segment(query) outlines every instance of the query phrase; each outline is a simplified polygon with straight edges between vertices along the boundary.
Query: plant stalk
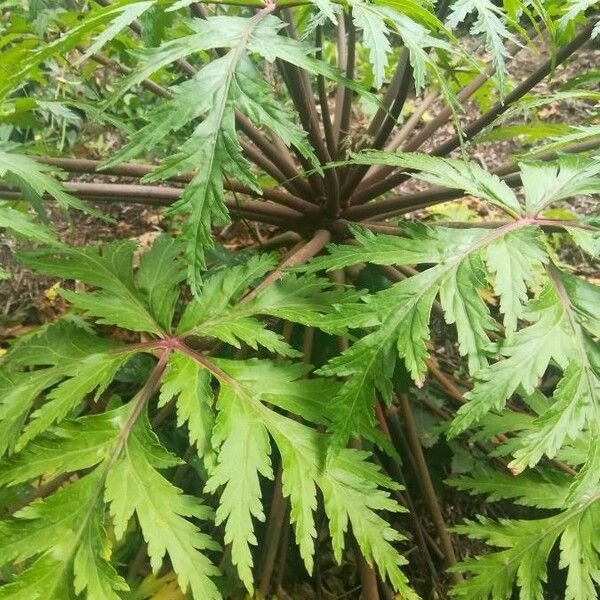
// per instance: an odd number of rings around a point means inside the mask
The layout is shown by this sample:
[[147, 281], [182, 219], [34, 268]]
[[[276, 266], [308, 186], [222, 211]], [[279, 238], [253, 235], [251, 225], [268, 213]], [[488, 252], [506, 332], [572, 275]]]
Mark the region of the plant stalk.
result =
[[[463, 143], [470, 140], [533, 88], [549, 74], [557, 66], [566, 60], [583, 45], [589, 41], [596, 23], [592, 21], [572, 40], [541, 65], [525, 80], [520, 84], [501, 101], [497, 103], [472, 124], [467, 126], [461, 134], [456, 134], [449, 139], [432, 150], [431, 155], [436, 156], [445, 156], [457, 148]], [[365, 188], [358, 190], [351, 200], [353, 204], [363, 204], [393, 189], [411, 177], [409, 173], [403, 172], [398, 172]]]
[[326, 230], [318, 230], [311, 239], [283, 261], [276, 270], [272, 272], [255, 288], [244, 297], [240, 302], [248, 302], [255, 298], [261, 291], [282, 278], [285, 274], [285, 269], [302, 264], [320, 252], [331, 238], [331, 233]]
[[[447, 565], [452, 566], [458, 563], [454, 549], [433, 485], [427, 464], [419, 438], [417, 428], [407, 395], [400, 393], [398, 397], [405, 423], [408, 441], [416, 465], [419, 484], [438, 534]], [[463, 580], [459, 573], [452, 573], [451, 578], [455, 584]], [[397, 419], [395, 406], [387, 410], [390, 418]]]

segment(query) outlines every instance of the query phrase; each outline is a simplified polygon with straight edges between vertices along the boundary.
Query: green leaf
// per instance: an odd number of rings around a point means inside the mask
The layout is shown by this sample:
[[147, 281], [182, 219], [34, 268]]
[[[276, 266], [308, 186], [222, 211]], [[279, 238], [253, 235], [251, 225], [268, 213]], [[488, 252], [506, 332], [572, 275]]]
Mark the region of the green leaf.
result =
[[161, 235], [154, 242], [150, 250], [142, 255], [137, 276], [138, 287], [146, 297], [147, 305], [159, 325], [166, 331], [170, 330], [174, 312], [179, 296], [180, 283], [185, 279], [185, 268], [178, 259], [183, 249], [181, 242], [165, 235]]
[[96, 401], [111, 383], [116, 373], [129, 358], [127, 354], [92, 354], [78, 361], [75, 367], [65, 372], [67, 379], [53, 389], [48, 395], [44, 404], [31, 415], [31, 419], [26, 426], [16, 445], [17, 451], [35, 437], [46, 430], [49, 426], [62, 420], [80, 404], [88, 395], [95, 391], [94, 400]]
[[[221, 384], [218, 406], [219, 412], [214, 441], [220, 449], [218, 463], [207, 485], [208, 492], [224, 486], [216, 521], [226, 519], [226, 542], [232, 542], [232, 559], [247, 587], [252, 588], [250, 545], [256, 541], [251, 517], [263, 519], [259, 475], [271, 477], [269, 433], [276, 443], [283, 462], [283, 493], [290, 496], [292, 520], [301, 554], [308, 569], [312, 568], [315, 531], [314, 518], [316, 486], [323, 493], [331, 520], [338, 560], [344, 546], [344, 536], [349, 522], [367, 560], [376, 563], [383, 576], [387, 576], [397, 589], [411, 598], [415, 597], [399, 567], [405, 562], [389, 542], [401, 539], [375, 511], [382, 510], [396, 511], [401, 509], [382, 488], [394, 489], [394, 484], [365, 461], [368, 454], [345, 449], [328, 458], [329, 436], [267, 408], [271, 404], [315, 422], [327, 422], [333, 407], [316, 399], [329, 397], [333, 384], [321, 380], [299, 379], [307, 371], [305, 366], [270, 363], [265, 361], [231, 361], [212, 359], [213, 369], [223, 369], [217, 376]], [[337, 504], [341, 498], [352, 499], [351, 503]]]
[[[470, 368], [476, 372], [485, 363], [489, 339], [486, 332], [497, 328], [477, 290], [485, 285], [485, 274], [479, 253], [483, 248], [520, 226], [517, 222], [488, 233], [474, 230], [460, 231], [440, 228], [432, 232], [423, 228], [414, 228], [407, 238], [365, 235], [359, 238], [363, 247], [339, 250], [333, 247], [331, 260], [327, 257], [315, 261], [308, 269], [316, 267], [336, 268], [368, 260], [381, 264], [410, 262], [439, 263], [376, 294], [365, 306], [365, 310], [378, 317], [379, 327], [371, 333], [364, 336], [340, 356], [334, 358], [321, 370], [322, 374], [349, 377], [334, 400], [336, 415], [332, 429], [336, 441], [342, 447], [351, 435], [373, 436], [373, 394], [376, 389], [388, 400], [391, 393], [390, 377], [394, 373], [396, 356], [404, 360], [407, 370], [418, 385], [422, 385], [427, 367], [430, 313], [436, 296], [440, 295], [446, 320], [457, 325], [460, 353], [469, 356]], [[395, 345], [398, 353], [392, 352]]]
[[[430, 34], [428, 29], [413, 19], [414, 14], [409, 10], [400, 13], [389, 6], [382, 6], [378, 9], [382, 18], [389, 22], [393, 31], [399, 35], [404, 46], [408, 49], [410, 62], [416, 90], [418, 94], [426, 88], [426, 76], [429, 72], [435, 79], [437, 84], [440, 88], [445, 99], [453, 109], [459, 108], [458, 100], [451, 90], [445, 74], [438, 66], [435, 60], [435, 54], [430, 51], [434, 49], [457, 52], [457, 45], [452, 46], [443, 40]], [[422, 14], [422, 10], [416, 12]]]
[[294, 114], [285, 107], [278, 99], [274, 99], [272, 87], [264, 80], [251, 61], [246, 58], [239, 63], [234, 80], [236, 105], [239, 110], [251, 119], [256, 126], [266, 128], [280, 138], [287, 147], [293, 147], [299, 151], [302, 156], [308, 160], [318, 173], [323, 174], [318, 160], [311, 146], [306, 139], [307, 135], [301, 127], [296, 123]]
[[379, 89], [383, 82], [385, 71], [392, 48], [389, 41], [389, 31], [384, 19], [383, 14], [374, 5], [358, 0], [353, 0], [351, 4], [352, 8], [352, 17], [355, 26], [363, 31], [363, 43], [369, 50], [371, 64], [372, 62], [374, 73], [374, 86]]
[[[27, 76], [31, 74], [45, 61], [55, 56], [66, 53], [76, 47], [84, 36], [109, 23], [118, 18], [125, 11], [131, 12], [136, 4], [143, 6], [152, 5], [148, 2], [133, 3], [129, 0], [116, 0], [108, 6], [92, 10], [65, 33], [54, 40], [31, 50], [30, 40], [23, 41], [23, 51], [10, 69], [6, 69], [5, 76], [0, 86], [0, 98], [3, 98], [16, 87], [27, 80]], [[110, 31], [115, 35], [119, 31], [114, 29]]]
[[104, 514], [99, 510], [94, 513], [89, 524], [85, 531], [74, 559], [73, 568], [74, 578], [73, 582], [75, 593], [80, 594], [86, 590], [87, 597], [99, 600], [118, 600], [122, 597], [116, 592], [129, 591], [129, 586], [118, 574], [112, 565], [103, 560], [106, 556], [110, 556], [111, 546], [104, 528], [103, 520]]
[[532, 228], [511, 233], [489, 245], [485, 251], [486, 261], [489, 269], [494, 276], [494, 291], [500, 298], [500, 309], [504, 316], [504, 326], [508, 333], [516, 330], [518, 319], [522, 317], [525, 304], [528, 300], [528, 287], [539, 278], [539, 269], [548, 261], [546, 251], [542, 244], [538, 230]]
[[573, 361], [567, 367], [553, 397], [554, 404], [534, 422], [532, 429], [523, 439], [523, 447], [517, 451], [511, 465], [515, 470], [520, 470], [527, 466], [534, 466], [544, 454], [551, 458], [555, 456], [567, 439], [574, 439], [589, 424], [595, 423], [599, 414], [600, 400], [600, 354], [594, 347], [594, 342], [588, 341], [588, 353], [595, 352], [595, 365], [583, 364]]
[[96, 38], [93, 43], [88, 46], [79, 61], [82, 62], [101, 49], [105, 44], [111, 40], [123, 29], [128, 26], [145, 12], [155, 3], [151, 0], [143, 2], [136, 2], [124, 5], [117, 16], [102, 31]]
[[118, 434], [125, 424], [127, 416], [127, 406], [100, 414], [81, 417], [75, 420], [65, 420], [58, 426], [51, 428], [31, 442], [17, 454], [3, 460], [0, 466], [0, 485], [17, 485], [41, 476], [54, 477], [61, 474], [90, 468], [106, 459], [112, 450]]
[[453, 597], [466, 598], [470, 600], [487, 600], [491, 598], [509, 598], [512, 594], [514, 583], [519, 586], [521, 600], [543, 600], [544, 596], [542, 584], [547, 580], [547, 562], [550, 551], [560, 537], [560, 567], [568, 569], [565, 598], [572, 600], [593, 600], [596, 596], [595, 584], [599, 582], [600, 556], [594, 535], [600, 518], [600, 505], [597, 494], [576, 508], [545, 519], [493, 522], [483, 517], [454, 528], [459, 532], [475, 539], [481, 539], [504, 550], [491, 553], [464, 561], [451, 570], [471, 573], [471, 577], [458, 584], [453, 590]]
[[130, 241], [120, 241], [101, 246], [81, 248], [64, 248], [60, 250], [33, 250], [19, 253], [19, 259], [27, 266], [44, 273], [68, 279], [74, 279], [102, 289], [95, 292], [77, 293], [62, 289], [62, 294], [76, 306], [90, 315], [98, 318], [100, 323], [111, 324], [137, 331], [144, 331], [160, 335], [162, 330], [148, 307], [143, 293], [135, 287], [133, 275], [133, 255], [137, 245]]
[[109, 470], [106, 479], [106, 499], [109, 504], [117, 538], [123, 537], [129, 520], [135, 512], [146, 542], [153, 572], [157, 573], [167, 552], [174, 570], [177, 574], [180, 588], [184, 591], [190, 589], [194, 597], [218, 600], [221, 596], [211, 578], [219, 576], [219, 571], [205, 554], [204, 550], [219, 550], [218, 545], [206, 534], [202, 533], [185, 517], [194, 517], [203, 521], [211, 517], [211, 511], [196, 498], [185, 495], [159, 473], [157, 469], [162, 469], [176, 465], [179, 461], [164, 449], [150, 430], [147, 419], [143, 418], [135, 426], [127, 441], [125, 451], [121, 457]]
[[477, 372], [488, 365], [486, 354], [490, 343], [487, 331], [493, 331], [497, 329], [496, 321], [491, 317], [488, 307], [477, 292], [486, 288], [486, 279], [481, 258], [477, 255], [471, 254], [454, 269], [444, 276], [441, 282], [439, 293], [447, 324], [454, 324], [457, 330], [460, 354], [468, 357], [469, 371], [473, 373]]
[[213, 400], [213, 392], [210, 385], [211, 376], [208, 371], [202, 368], [196, 361], [181, 353], [176, 352], [170, 355], [167, 373], [163, 376], [159, 404], [159, 408], [164, 406], [176, 397], [177, 409], [177, 426], [180, 427], [187, 423], [190, 443], [195, 445], [199, 455], [207, 460], [212, 460], [211, 439], [214, 419], [212, 410]]
[[564, 155], [555, 163], [520, 163], [527, 212], [531, 215], [537, 215], [552, 203], [577, 195], [587, 195], [600, 192], [600, 158], [588, 159], [584, 157]]
[[556, 517], [535, 520], [507, 521], [496, 524], [482, 517], [476, 522], [470, 521], [455, 528], [457, 532], [467, 535], [473, 539], [484, 539], [487, 543], [507, 549], [464, 561], [451, 570], [471, 573], [471, 577], [453, 588], [453, 597], [464, 598], [471, 600], [487, 600], [491, 597], [496, 598], [507, 598], [511, 597], [515, 579], [521, 589], [519, 597], [523, 600], [543, 600], [542, 584], [547, 578], [546, 566], [549, 554], [560, 534], [560, 520]]
[[262, 254], [251, 257], [244, 265], [238, 265], [218, 271], [205, 279], [198, 296], [188, 303], [180, 320], [177, 330], [177, 334], [184, 334], [188, 332], [193, 332], [194, 328], [214, 317], [218, 317], [224, 312], [228, 311], [230, 305], [238, 302], [250, 286], [276, 266], [277, 258], [272, 254]]
[[528, 395], [533, 392], [552, 359], [562, 366], [566, 366], [572, 343], [564, 310], [552, 288], [548, 287], [538, 300], [533, 302], [524, 316], [533, 323], [509, 337], [501, 346], [500, 353], [505, 358], [476, 373], [477, 380], [473, 390], [465, 395], [469, 402], [460, 408], [449, 429], [450, 436], [454, 436], [465, 430], [490, 410], [501, 410], [507, 400], [521, 385]]
[[13, 373], [0, 371], [0, 421], [0, 454], [2, 455], [8, 450], [12, 452], [28, 414], [35, 400], [42, 392], [62, 379], [63, 375], [60, 369], [55, 368], [36, 371], [29, 373]]
[[262, 401], [280, 408], [313, 423], [324, 424], [328, 422], [332, 411], [328, 401], [339, 387], [337, 382], [321, 378], [304, 378], [310, 370], [310, 365], [298, 363], [276, 363], [272, 361], [258, 359], [238, 360], [213, 359], [214, 363], [221, 368], [252, 396], [259, 396]]
[[23, 508], [11, 520], [0, 522], [0, 563], [22, 561], [33, 556], [42, 555], [12, 582], [0, 588], [0, 596], [3, 600], [23, 598], [59, 600], [72, 597], [73, 575], [76, 589], [96, 589], [103, 594], [97, 597], [112, 600], [119, 598], [115, 590], [128, 590], [125, 582], [107, 562], [104, 550], [108, 547], [102, 523], [103, 512], [99, 504], [99, 497], [103, 480], [99, 469], [45, 498]]
[[0, 227], [10, 230], [33, 241], [47, 245], [60, 246], [61, 244], [47, 226], [36, 222], [28, 215], [8, 207], [0, 206]]
[[323, 496], [336, 560], [340, 563], [345, 543], [345, 535], [350, 525], [363, 555], [370, 564], [376, 564], [382, 576], [389, 579], [393, 586], [403, 597], [414, 600], [418, 597], [408, 584], [406, 577], [400, 568], [406, 562], [391, 544], [404, 539], [376, 512], [381, 510], [397, 512], [403, 509], [389, 496], [388, 490], [397, 488], [395, 484], [378, 470], [376, 466], [368, 462], [369, 453], [348, 449], [324, 457], [328, 446], [327, 437], [273, 412], [264, 415], [265, 420], [281, 454], [284, 467], [283, 476], [283, 493], [290, 496], [292, 520], [295, 526], [296, 535], [306, 567], [311, 570], [315, 531], [313, 513], [315, 505], [315, 482]]
[[203, 70], [203, 78], [213, 84], [209, 89], [203, 89], [202, 93], [212, 100], [209, 111], [190, 137], [182, 146], [179, 153], [169, 158], [154, 172], [149, 180], [161, 179], [197, 168], [195, 176], [185, 189], [180, 200], [171, 209], [171, 213], [184, 212], [190, 215], [183, 225], [183, 233], [186, 240], [186, 256], [188, 264], [188, 280], [194, 292], [198, 293], [201, 286], [200, 272], [205, 268], [204, 249], [212, 245], [211, 230], [211, 219], [215, 218], [225, 223], [230, 220], [224, 202], [223, 175], [232, 176], [258, 191], [258, 187], [241, 150], [235, 130], [234, 97], [231, 92], [236, 70], [243, 54], [245, 44], [233, 49], [226, 55], [209, 63]]
[[567, 497], [572, 478], [564, 473], [547, 469], [523, 473], [517, 476], [507, 473], [503, 473], [486, 466], [481, 465], [468, 475], [457, 479], [451, 479], [446, 482], [459, 490], [468, 491], [473, 494], [485, 494], [487, 502], [510, 499], [521, 505], [549, 509], [561, 509]]
[[447, 22], [448, 28], [456, 28], [472, 12], [476, 12], [476, 18], [471, 27], [470, 33], [475, 36], [480, 35], [485, 39], [485, 43], [493, 58], [501, 90], [503, 89], [506, 71], [505, 60], [510, 55], [505, 47], [505, 41], [516, 41], [506, 25], [506, 17], [501, 8], [497, 7], [489, 0], [457, 0], [452, 6]]
[[8, 355], [3, 358], [3, 365], [10, 369], [21, 367], [42, 366], [53, 366], [68, 367], [92, 354], [107, 353], [119, 347], [115, 342], [98, 336], [90, 330], [88, 326], [81, 318], [69, 314], [56, 321], [49, 323], [19, 337], [13, 344]]
[[[550, 457], [555, 456], [567, 438], [573, 440], [585, 430], [590, 439], [588, 461], [579, 474], [571, 491], [571, 499], [585, 497], [598, 485], [598, 466], [600, 462], [597, 439], [600, 420], [600, 353], [597, 342], [587, 333], [590, 321], [585, 317], [591, 306], [587, 302], [597, 300], [599, 290], [574, 283], [575, 277], [563, 274], [553, 266], [548, 271], [557, 297], [565, 316], [565, 323], [571, 345], [564, 345], [569, 351], [569, 361], [564, 368], [563, 376], [555, 390], [553, 404], [537, 418], [531, 432], [524, 435], [523, 447], [515, 453], [515, 460], [510, 464], [516, 469], [522, 469], [526, 465], [532, 466], [545, 454]], [[595, 318], [592, 322], [593, 331], [597, 327]], [[577, 294], [577, 290], [585, 290], [584, 294]], [[572, 301], [569, 291], [574, 296]]]
[[574, 20], [588, 9], [592, 7], [596, 4], [596, 0], [570, 0], [564, 8], [564, 13], [559, 22], [559, 28], [562, 29], [566, 28], [570, 22]]
[[214, 430], [213, 445], [218, 451], [217, 464], [211, 473], [204, 491], [213, 493], [223, 486], [216, 514], [216, 524], [225, 523], [225, 543], [232, 545], [231, 556], [232, 563], [236, 566], [240, 578], [250, 593], [254, 590], [252, 570], [253, 561], [249, 545], [257, 545], [252, 519], [265, 520], [261, 499], [262, 494], [260, 486], [259, 475], [273, 479], [270, 457], [270, 445], [267, 430], [244, 396], [244, 392], [234, 384], [222, 384], [217, 403], [218, 414]]
[[391, 153], [380, 151], [365, 151], [353, 156], [353, 162], [360, 164], [377, 165], [387, 165], [417, 171], [413, 176], [421, 180], [437, 185], [464, 190], [466, 194], [472, 195], [485, 200], [498, 207], [514, 218], [523, 212], [515, 194], [504, 181], [475, 163], [454, 159], [440, 158], [418, 153]]

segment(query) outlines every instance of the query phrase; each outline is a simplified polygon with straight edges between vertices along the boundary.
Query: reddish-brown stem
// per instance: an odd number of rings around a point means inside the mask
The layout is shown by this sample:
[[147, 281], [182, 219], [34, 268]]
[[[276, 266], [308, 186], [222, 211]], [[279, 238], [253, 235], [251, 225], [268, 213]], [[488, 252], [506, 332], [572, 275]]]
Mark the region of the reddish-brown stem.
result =
[[[416, 465], [419, 484], [438, 534], [447, 565], [452, 566], [456, 564], [457, 560], [453, 545], [435, 492], [425, 457], [421, 445], [416, 424], [408, 398], [406, 394], [398, 394], [399, 401], [404, 419], [408, 443]], [[458, 573], [452, 573], [451, 578], [456, 584], [462, 580], [462, 576]], [[388, 411], [389, 417], [393, 419], [397, 418], [396, 413], [397, 408], [393, 407]]]
[[[308, 135], [308, 139], [312, 146], [318, 159], [322, 165], [328, 164], [332, 159], [322, 135], [319, 119], [314, 100], [314, 95], [310, 79], [307, 72], [291, 64], [279, 61], [278, 65], [283, 66], [286, 71], [285, 80], [293, 102], [300, 117], [301, 122]], [[331, 216], [337, 216], [340, 207], [339, 196], [339, 184], [337, 172], [331, 169], [326, 169], [324, 173], [325, 191], [326, 195], [325, 202], [325, 210]], [[293, 18], [289, 10], [285, 9], [281, 12], [288, 24], [288, 33], [291, 38], [297, 39]], [[309, 178], [315, 175], [311, 174]]]
[[414, 113], [410, 115], [406, 122], [394, 137], [390, 141], [386, 146], [386, 151], [395, 151], [400, 147], [417, 126], [422, 118], [438, 96], [438, 92], [434, 90], [424, 97], [415, 109]]
[[[86, 173], [100, 176], [105, 175], [111, 175], [140, 178], [152, 173], [156, 166], [148, 164], [134, 163], [127, 163], [107, 168], [102, 168], [102, 161], [86, 159], [60, 158], [44, 156], [31, 156], [38, 162], [54, 166], [71, 173]], [[317, 214], [321, 211], [317, 207], [301, 198], [277, 189], [265, 188], [262, 192], [262, 197], [296, 210], [308, 214]], [[261, 197], [258, 192], [234, 181], [228, 179], [223, 183], [226, 190], [254, 197]], [[194, 173], [188, 173], [171, 177], [164, 181], [188, 183], [194, 178]]]
[[[423, 191], [410, 194], [400, 194], [375, 203], [371, 203], [359, 206], [352, 206], [343, 213], [341, 217], [353, 221], [358, 221], [369, 218], [380, 220], [395, 216], [465, 196], [465, 191], [454, 188], [445, 188], [436, 186]], [[505, 178], [504, 181], [511, 187], [518, 187], [521, 183], [520, 174], [516, 172], [518, 168], [517, 162], [509, 162], [490, 172]], [[563, 153], [570, 153], [574, 154], [586, 152], [600, 147], [600, 138], [565, 147], [559, 151]], [[549, 161], [557, 158], [557, 152], [547, 152], [534, 157], [540, 161]]]
[[269, 590], [274, 566], [281, 536], [284, 526], [284, 522], [288, 506], [288, 499], [283, 497], [282, 492], [282, 469], [280, 464], [278, 469], [275, 481], [271, 505], [264, 542], [264, 553], [262, 565], [260, 571], [258, 590], [262, 598], [266, 598]]
[[[337, 90], [336, 99], [335, 118], [333, 128], [333, 133], [335, 141], [335, 151], [333, 155], [338, 159], [342, 158], [345, 154], [346, 141], [349, 131], [352, 106], [352, 91], [340, 83]], [[338, 29], [338, 66], [345, 71], [345, 77], [351, 81], [354, 77], [356, 42], [356, 33], [351, 14], [349, 13], [338, 17], [339, 22]]]
[[[109, 202], [122, 201], [153, 206], [168, 206], [180, 198], [183, 190], [179, 188], [169, 188], [165, 187], [121, 184], [91, 183], [80, 183], [68, 182], [63, 185], [67, 190], [78, 196], [89, 200]], [[230, 213], [254, 220], [287, 227], [292, 230], [296, 227], [302, 228], [303, 215], [299, 212], [286, 207], [267, 202], [247, 201], [239, 205], [234, 200], [226, 199], [225, 203]], [[23, 196], [22, 192], [0, 183], [0, 192], [7, 198], [19, 198]]]
[[[426, 533], [419, 518], [414, 504], [407, 488], [406, 483], [401, 464], [397, 460], [387, 458], [382, 465], [392, 478], [403, 485], [406, 491], [402, 494], [396, 491], [399, 502], [408, 509], [410, 515], [423, 557], [429, 569], [434, 585], [439, 587], [439, 582], [433, 562], [427, 546], [430, 544], [438, 556], [443, 559], [443, 554], [435, 542], [426, 539]], [[376, 400], [375, 407], [375, 411], [379, 427], [386, 437], [394, 444], [394, 440], [385, 417], [384, 411], [379, 400]], [[389, 464], [389, 468], [385, 467]]]
[[298, 249], [282, 262], [276, 270], [271, 273], [255, 288], [242, 299], [242, 302], [248, 302], [255, 298], [260, 292], [283, 277], [285, 273], [285, 269], [302, 264], [312, 257], [319, 253], [323, 248], [331, 239], [331, 233], [326, 230], [317, 230], [312, 239]]
[[[585, 43], [589, 40], [595, 25], [592, 21], [570, 42], [559, 50], [524, 81], [520, 84], [501, 101], [497, 103], [473, 123], [465, 127], [461, 135], [457, 134], [452, 137], [432, 150], [431, 154], [435, 156], [444, 156], [460, 146], [461, 141], [468, 141], [490, 124], [499, 116], [540, 82], [557, 66], [566, 60]], [[410, 174], [403, 172], [398, 172], [384, 179], [380, 180], [369, 187], [357, 191], [352, 198], [352, 204], [362, 204], [391, 190], [409, 178]]]
[[391, 116], [390, 112], [397, 98], [401, 92], [402, 87], [407, 74], [407, 66], [408, 50], [404, 48], [396, 66], [393, 77], [383, 98], [383, 106], [379, 107], [368, 128], [367, 133], [370, 139], [375, 139], [385, 121]]
[[366, 560], [360, 550], [358, 543], [354, 541], [355, 550], [357, 554], [359, 573], [361, 584], [361, 597], [365, 600], [378, 600], [380, 599], [377, 581], [377, 576], [375, 571], [371, 565]]
[[[287, 148], [283, 143], [276, 145], [270, 142], [252, 123], [245, 115], [238, 111], [236, 113], [236, 123], [239, 129], [244, 132], [255, 145], [265, 155], [261, 162], [264, 164], [272, 165], [271, 170], [274, 173], [280, 173], [282, 178], [277, 177], [276, 180], [293, 194], [296, 194], [305, 199], [312, 199], [312, 193], [309, 185], [300, 175], [296, 166]], [[249, 158], [256, 164], [257, 156], [255, 151]], [[242, 145], [244, 152], [248, 153], [248, 146], [243, 144]]]
[[[323, 75], [318, 75], [317, 80], [317, 87], [321, 112], [321, 118], [323, 125], [328, 151], [331, 156], [335, 156], [336, 145], [329, 106], [325, 79]], [[322, 27], [320, 24], [316, 29], [316, 59], [322, 59], [322, 45], [323, 41], [322, 32]]]
[[[308, 139], [314, 149], [315, 144], [319, 145], [320, 133], [318, 129], [318, 122], [310, 116], [312, 115], [304, 96], [305, 92], [301, 77], [297, 69], [292, 68], [290, 64], [278, 59], [276, 63], [285, 83], [293, 103], [297, 111], [301, 123], [308, 135]], [[308, 180], [312, 190], [313, 197], [321, 203], [323, 203], [325, 196], [325, 191], [322, 178], [313, 172], [308, 175]]]
[[[396, 123], [397, 119], [401, 112], [413, 82], [412, 71], [410, 64], [408, 51], [405, 47], [401, 55], [395, 76], [398, 80], [397, 91], [393, 99], [389, 114], [384, 117], [383, 122], [380, 129], [376, 132], [374, 140], [370, 147], [373, 149], [380, 149], [384, 147], [387, 140]], [[342, 196], [346, 198], [353, 195], [357, 186], [369, 169], [369, 165], [356, 165], [349, 170], [343, 185]]]

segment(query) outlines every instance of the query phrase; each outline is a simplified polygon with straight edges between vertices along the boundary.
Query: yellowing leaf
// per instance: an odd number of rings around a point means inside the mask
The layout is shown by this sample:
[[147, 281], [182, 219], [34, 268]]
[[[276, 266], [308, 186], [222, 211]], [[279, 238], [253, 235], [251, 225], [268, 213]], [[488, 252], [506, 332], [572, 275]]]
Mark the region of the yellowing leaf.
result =
[[53, 304], [58, 294], [58, 289], [60, 284], [61, 283], [57, 282], [49, 288], [44, 291], [44, 296]]

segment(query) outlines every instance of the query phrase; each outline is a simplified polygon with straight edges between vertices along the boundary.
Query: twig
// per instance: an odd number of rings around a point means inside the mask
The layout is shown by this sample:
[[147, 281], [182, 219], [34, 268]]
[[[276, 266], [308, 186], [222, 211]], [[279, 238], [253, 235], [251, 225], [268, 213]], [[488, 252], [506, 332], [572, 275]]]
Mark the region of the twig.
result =
[[[320, 73], [317, 77], [317, 88], [321, 110], [321, 118], [323, 125], [327, 147], [331, 156], [335, 156], [336, 145], [329, 107], [325, 79]], [[320, 24], [316, 29], [316, 59], [322, 60], [322, 45], [323, 41], [322, 34], [322, 27]]]
[[[107, 168], [102, 168], [103, 162], [95, 160], [85, 159], [63, 158], [30, 155], [32, 158], [41, 163], [54, 166], [71, 173], [86, 173], [98, 176], [111, 175], [126, 177], [141, 178], [153, 172], [158, 167], [154, 165], [137, 163], [127, 163]], [[301, 198], [280, 190], [266, 188], [262, 190], [262, 195], [254, 190], [228, 178], [223, 184], [226, 190], [254, 197], [262, 197], [307, 214], [317, 214], [321, 211], [317, 207]], [[188, 183], [194, 178], [194, 172], [170, 177], [164, 180], [173, 182]]]
[[[416, 474], [426, 503], [438, 534], [447, 565], [452, 566], [458, 563], [453, 545], [438, 502], [419, 438], [415, 420], [406, 394], [399, 394], [398, 397], [403, 416], [408, 438], [408, 442], [417, 468]], [[395, 406], [388, 409], [388, 418], [397, 419]], [[458, 573], [451, 573], [451, 578], [456, 584], [462, 580], [462, 576]]]
[[[410, 63], [408, 50], [405, 48], [402, 53], [399, 62], [396, 73], [398, 77], [398, 88], [388, 115], [383, 120], [381, 127], [377, 132], [374, 140], [370, 147], [373, 149], [379, 149], [383, 148], [390, 134], [393, 129], [405, 103], [408, 93], [413, 82], [412, 69]], [[350, 199], [354, 194], [357, 186], [369, 169], [369, 165], [355, 165], [348, 172], [342, 191], [342, 197]]]
[[242, 302], [248, 302], [255, 298], [263, 289], [274, 283], [283, 277], [285, 273], [285, 269], [302, 264], [322, 250], [331, 238], [331, 233], [326, 230], [317, 230], [312, 239], [283, 261], [276, 270], [271, 273], [255, 288], [242, 299]]
[[286, 515], [288, 507], [288, 499], [283, 497], [282, 492], [282, 468], [280, 464], [278, 469], [275, 481], [271, 505], [264, 542], [264, 553], [260, 573], [258, 590], [261, 597], [266, 598], [268, 593], [274, 566], [284, 524], [284, 519]]
[[[432, 150], [431, 155], [436, 156], [444, 156], [460, 146], [462, 142], [470, 139], [490, 124], [499, 116], [540, 82], [557, 66], [566, 60], [589, 40], [596, 23], [592, 20], [572, 41], [558, 50], [554, 56], [550, 58], [541, 65], [525, 80], [520, 84], [501, 101], [497, 103], [482, 115], [478, 120], [466, 127], [461, 134], [457, 134]], [[357, 191], [352, 198], [352, 204], [362, 204], [387, 192], [410, 178], [410, 174], [405, 172], [399, 172], [375, 183], [369, 187]]]
[[[335, 119], [333, 127], [333, 133], [335, 141], [335, 153], [332, 155], [339, 159], [345, 155], [346, 139], [349, 133], [352, 105], [353, 91], [341, 84], [340, 84], [336, 98], [336, 106]], [[351, 13], [347, 13], [343, 18], [339, 18], [338, 40], [338, 58], [339, 62], [338, 66], [345, 71], [345, 77], [351, 81], [354, 77], [356, 42], [356, 32]]]

